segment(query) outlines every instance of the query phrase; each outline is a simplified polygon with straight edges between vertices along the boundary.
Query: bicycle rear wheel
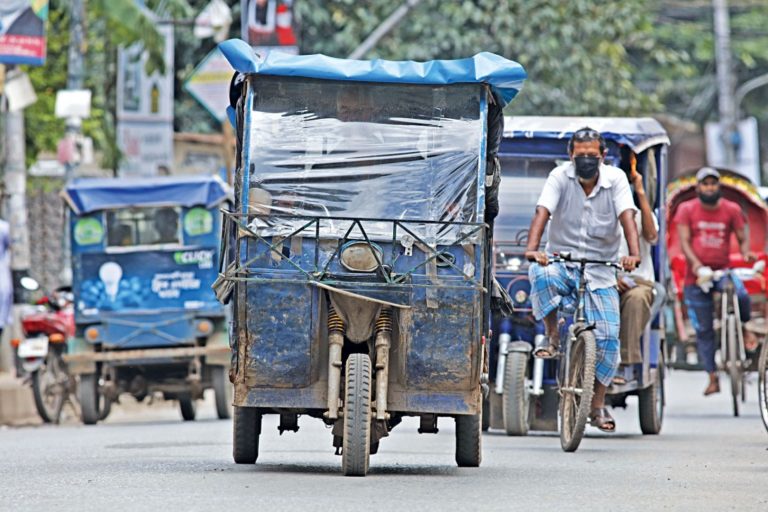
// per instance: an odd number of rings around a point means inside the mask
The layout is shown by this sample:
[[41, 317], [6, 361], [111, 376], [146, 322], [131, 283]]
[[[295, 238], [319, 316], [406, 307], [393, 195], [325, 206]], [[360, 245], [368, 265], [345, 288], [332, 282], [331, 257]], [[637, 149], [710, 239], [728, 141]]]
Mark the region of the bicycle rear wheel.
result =
[[763, 341], [762, 347], [760, 351], [758, 366], [758, 390], [760, 414], [766, 430], [768, 430], [768, 346], [768, 342]]
[[560, 437], [562, 449], [566, 452], [572, 452], [576, 451], [583, 437], [594, 390], [596, 355], [596, 341], [593, 331], [582, 331], [571, 344], [562, 363], [569, 365], [569, 370], [562, 375], [568, 374], [567, 382], [561, 380], [559, 412], [560, 420]]
[[738, 347], [738, 341], [736, 327], [736, 320], [735, 315], [729, 314], [726, 320], [727, 326], [727, 342], [725, 360], [726, 369], [727, 369], [731, 385], [731, 393], [732, 397], [733, 413], [735, 417], [739, 417], [739, 403], [741, 392], [743, 373]]

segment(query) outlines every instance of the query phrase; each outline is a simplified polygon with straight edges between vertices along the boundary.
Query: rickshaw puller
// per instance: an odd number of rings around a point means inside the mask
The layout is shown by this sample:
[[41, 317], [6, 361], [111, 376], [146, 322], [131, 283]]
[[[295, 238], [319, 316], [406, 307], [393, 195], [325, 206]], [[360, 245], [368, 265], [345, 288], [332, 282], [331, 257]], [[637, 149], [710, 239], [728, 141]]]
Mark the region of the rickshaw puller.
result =
[[[614, 260], [618, 258], [621, 237], [619, 223], [629, 246], [629, 254], [620, 260], [626, 271], [633, 271], [639, 263], [639, 242], [634, 216], [636, 211], [628, 183], [623, 170], [603, 163], [606, 147], [604, 139], [597, 131], [586, 127], [575, 131], [568, 145], [571, 161], [555, 168], [549, 175], [539, 198], [529, 233], [526, 258], [536, 262], [529, 267], [529, 278], [532, 285], [531, 296], [534, 318], [544, 321], [547, 336], [534, 352], [535, 357], [553, 358], [559, 346], [558, 308], [562, 300], [574, 302], [579, 282], [579, 269], [561, 263], [549, 264], [547, 253], [571, 252], [575, 258]], [[588, 322], [594, 323], [597, 348], [596, 377], [590, 416], [591, 424], [604, 431], [615, 431], [615, 421], [605, 407], [605, 394], [619, 364], [619, 301], [615, 273], [610, 267], [588, 266], [586, 271], [588, 282], [585, 311]], [[550, 216], [552, 221], [545, 253], [538, 250], [542, 235]]]
[[[617, 286], [619, 291], [621, 316], [620, 325], [620, 350], [621, 366], [642, 363], [641, 340], [646, 325], [650, 319], [653, 300], [654, 270], [650, 247], [658, 242], [658, 222], [652, 210], [645, 192], [642, 175], [636, 171], [636, 159], [633, 159], [629, 175], [629, 181], [632, 188], [635, 205], [639, 210], [635, 215], [635, 220], [640, 237], [639, 238], [641, 263], [635, 271], [627, 274], [621, 273], [618, 277]], [[627, 383], [626, 377], [619, 372], [613, 379], [613, 384], [622, 385]], [[626, 240], [622, 239], [619, 256], [629, 255]]]
[[[755, 261], [755, 256], [749, 249], [749, 239], [746, 235], [744, 214], [738, 204], [721, 197], [720, 184], [720, 174], [714, 169], [705, 166], [696, 173], [696, 189], [698, 198], [689, 200], [680, 205], [675, 218], [680, 244], [687, 261], [687, 269], [684, 284], [684, 296], [690, 319], [696, 332], [697, 347], [700, 360], [709, 375], [709, 381], [703, 395], [707, 396], [720, 391], [715, 356], [717, 348], [713, 323], [713, 304], [711, 275], [713, 270], [727, 268], [730, 263], [729, 259], [731, 235], [735, 233], [741, 254], [745, 261]], [[750, 319], [750, 298], [742, 282], [733, 274], [732, 279], [738, 299], [742, 326]], [[744, 338], [747, 349], [756, 344], [753, 335], [744, 329]], [[719, 288], [723, 282], [718, 282], [715, 286]]]

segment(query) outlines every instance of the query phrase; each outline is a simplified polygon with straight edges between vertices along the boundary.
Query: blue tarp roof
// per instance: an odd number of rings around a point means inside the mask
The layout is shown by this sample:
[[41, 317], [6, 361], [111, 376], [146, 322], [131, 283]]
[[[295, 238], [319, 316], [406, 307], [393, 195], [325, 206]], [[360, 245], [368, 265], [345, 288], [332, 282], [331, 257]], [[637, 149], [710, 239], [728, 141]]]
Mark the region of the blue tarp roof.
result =
[[230, 189], [218, 176], [198, 176], [192, 175], [149, 178], [77, 178], [68, 183], [62, 194], [69, 205], [77, 215], [93, 211], [138, 206], [151, 206], [178, 205], [187, 207], [200, 205], [208, 208], [218, 204], [230, 197]]
[[470, 58], [451, 60], [439, 60], [423, 62], [407, 61], [391, 61], [376, 59], [368, 61], [334, 58], [319, 54], [309, 55], [292, 55], [275, 51], [271, 52], [263, 59], [258, 57], [247, 43], [237, 38], [220, 43], [219, 47], [234, 69], [242, 73], [300, 77], [335, 80], [387, 83], [408, 83], [441, 85], [459, 83], [488, 83], [505, 106], [515, 97], [527, 76], [523, 67], [518, 63], [488, 52], [482, 52]]
[[638, 154], [655, 145], [670, 143], [668, 135], [659, 122], [652, 118], [589, 117], [568, 117], [514, 116], [505, 118], [505, 127], [504, 138], [520, 138], [531, 139], [535, 138], [552, 139], [569, 139], [576, 130], [588, 126], [598, 131], [608, 140], [627, 145]]

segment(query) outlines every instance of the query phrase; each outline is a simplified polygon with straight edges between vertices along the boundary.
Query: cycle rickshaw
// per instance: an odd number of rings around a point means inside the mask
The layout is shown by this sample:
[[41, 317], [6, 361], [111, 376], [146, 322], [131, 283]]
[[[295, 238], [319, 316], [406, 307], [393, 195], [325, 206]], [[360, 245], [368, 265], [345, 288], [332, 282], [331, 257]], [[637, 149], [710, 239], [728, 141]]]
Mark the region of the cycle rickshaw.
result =
[[[738, 204], [745, 215], [750, 248], [763, 263], [756, 265], [744, 261], [739, 251], [737, 240], [733, 237], [730, 250], [730, 271], [738, 275], [750, 296], [751, 308], [751, 319], [744, 327], [762, 342], [766, 335], [767, 288], [761, 269], [765, 264], [768, 221], [768, 208], [755, 186], [746, 178], [737, 173], [721, 169], [720, 188], [723, 197]], [[696, 355], [695, 333], [689, 321], [683, 295], [683, 284], [687, 267], [686, 259], [682, 251], [674, 221], [679, 205], [683, 202], [696, 197], [696, 181], [693, 170], [668, 185], [667, 234], [667, 243], [671, 269], [673, 303], [668, 315], [671, 319], [668, 339], [669, 367], [686, 370], [699, 370], [703, 368]], [[740, 321], [734, 311], [738, 312], [738, 304], [733, 301], [733, 290], [726, 288], [721, 296], [721, 303], [716, 301], [717, 311], [715, 324], [722, 368], [729, 376], [734, 417], [739, 415], [739, 402], [745, 400], [746, 386], [746, 372], [758, 369], [759, 346], [755, 348], [745, 346]], [[762, 398], [764, 389], [761, 383], [760, 388]]]
[[[544, 336], [544, 326], [533, 318], [529, 296], [531, 287], [528, 277], [528, 263], [524, 258], [528, 229], [540, 194], [549, 172], [560, 163], [568, 159], [567, 143], [573, 132], [585, 126], [598, 130], [606, 140], [608, 152], [605, 162], [628, 171], [632, 165], [642, 174], [649, 201], [658, 219], [664, 218], [668, 136], [660, 123], [649, 118], [534, 117], [518, 116], [505, 119], [505, 135], [499, 154], [502, 166], [502, 181], [499, 195], [500, 211], [494, 234], [494, 272], [513, 300], [514, 314], [506, 317], [494, 315], [491, 348], [490, 379], [492, 383], [486, 427], [505, 430], [508, 435], [526, 435], [529, 430], [558, 431], [558, 406], [559, 396], [556, 363], [531, 357], [531, 353], [537, 336]], [[659, 242], [653, 249], [655, 281], [651, 320], [646, 327], [641, 344], [642, 363], [628, 366], [624, 371], [626, 385], [613, 384], [608, 390], [606, 404], [624, 407], [628, 396], [638, 395], [640, 427], [644, 434], [657, 434], [661, 429], [664, 404], [664, 369], [663, 358], [664, 316], [659, 314], [666, 296], [664, 285], [667, 277], [665, 245]], [[664, 226], [660, 226], [659, 240], [664, 240]]]
[[332, 428], [332, 438], [345, 475], [365, 475], [382, 439], [406, 416], [420, 417], [420, 433], [438, 433], [438, 418], [455, 418], [456, 461], [459, 466], [479, 466], [481, 458], [481, 386], [489, 313], [489, 254], [484, 214], [487, 114], [491, 101], [499, 108], [512, 100], [526, 76], [521, 65], [486, 52], [464, 60], [427, 62], [355, 61], [321, 56], [290, 56], [273, 53], [259, 61], [245, 42], [232, 40], [219, 47], [243, 78], [231, 98], [239, 141], [234, 211], [225, 212], [223, 269], [216, 287], [221, 298], [233, 302], [234, 461], [253, 464], [258, 458], [262, 416], [279, 415], [279, 431], [297, 431], [300, 414], [316, 418]]

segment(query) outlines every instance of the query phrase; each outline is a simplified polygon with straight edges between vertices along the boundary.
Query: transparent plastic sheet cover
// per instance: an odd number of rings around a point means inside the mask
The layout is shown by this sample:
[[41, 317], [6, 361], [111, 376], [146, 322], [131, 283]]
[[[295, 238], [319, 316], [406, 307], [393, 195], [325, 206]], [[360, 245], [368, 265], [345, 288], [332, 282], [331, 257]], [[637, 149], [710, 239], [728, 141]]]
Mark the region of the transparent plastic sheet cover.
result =
[[[258, 215], [249, 225], [264, 236], [289, 234], [308, 222], [300, 217], [345, 217], [387, 220], [391, 222], [363, 222], [366, 234], [373, 239], [391, 239], [393, 232], [392, 220], [467, 223], [483, 222], [483, 178], [480, 174], [480, 154], [485, 134], [480, 110], [483, 87], [477, 83], [440, 86], [362, 83], [266, 76], [250, 78], [253, 103], [248, 126], [250, 165], [248, 180], [248, 213]], [[431, 245], [452, 243], [474, 227], [468, 226], [409, 222], [405, 226]], [[322, 220], [320, 236], [342, 237], [350, 225], [350, 221]], [[314, 236], [314, 227], [302, 235]], [[350, 236], [360, 236], [357, 227]], [[398, 230], [398, 238], [406, 234]]]

